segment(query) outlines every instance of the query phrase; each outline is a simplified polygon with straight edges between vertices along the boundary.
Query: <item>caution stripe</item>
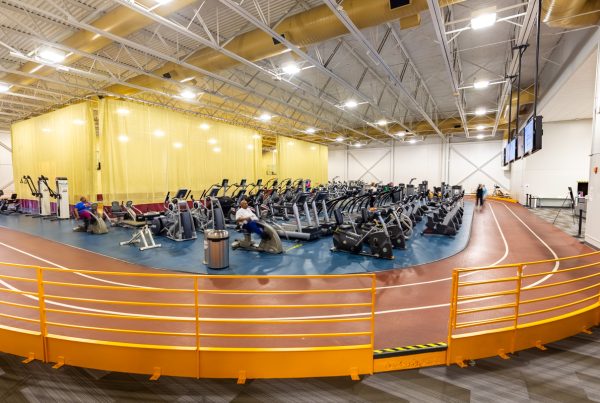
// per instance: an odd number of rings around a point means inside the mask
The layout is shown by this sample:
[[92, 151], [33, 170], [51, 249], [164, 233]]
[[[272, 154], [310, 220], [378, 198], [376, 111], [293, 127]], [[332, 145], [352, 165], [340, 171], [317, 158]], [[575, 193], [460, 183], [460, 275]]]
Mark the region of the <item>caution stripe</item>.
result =
[[433, 343], [421, 344], [401, 347], [378, 349], [380, 350], [374, 350], [374, 359], [383, 358], [387, 358], [397, 356], [416, 354], [428, 353], [429, 352], [442, 351], [447, 349], [447, 344], [442, 342], [438, 343]]

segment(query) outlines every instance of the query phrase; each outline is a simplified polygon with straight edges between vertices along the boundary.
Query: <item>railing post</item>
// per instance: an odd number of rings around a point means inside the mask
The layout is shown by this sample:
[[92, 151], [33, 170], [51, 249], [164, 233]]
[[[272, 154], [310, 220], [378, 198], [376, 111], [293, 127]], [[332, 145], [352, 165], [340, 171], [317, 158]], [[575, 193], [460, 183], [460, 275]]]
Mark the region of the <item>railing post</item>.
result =
[[447, 345], [447, 354], [446, 361], [447, 365], [450, 365], [451, 344], [453, 331], [456, 325], [457, 306], [459, 274], [457, 270], [454, 270], [452, 274], [451, 296], [450, 301], [450, 306], [448, 326]]
[[198, 294], [199, 290], [198, 283], [198, 276], [194, 276], [194, 295], [195, 329], [195, 335], [196, 355], [196, 359], [197, 379], [201, 378], [200, 377], [200, 334], [199, 313], [199, 304], [198, 300], [199, 298]]
[[521, 293], [522, 287], [523, 265], [519, 265], [517, 269], [517, 283], [515, 299], [514, 317], [513, 330], [513, 336], [512, 340], [511, 353], [515, 353], [517, 333], [518, 324], [520, 309]]
[[47, 328], [45, 306], [44, 281], [43, 283], [43, 269], [40, 267], [36, 267], [37, 287], [38, 300], [39, 308], [39, 319], [40, 331], [42, 340], [43, 354], [44, 354], [43, 359], [44, 362], [48, 362], [47, 335]]
[[376, 294], [376, 278], [375, 274], [372, 274], [371, 277], [371, 348], [374, 349], [375, 325], [375, 316]]

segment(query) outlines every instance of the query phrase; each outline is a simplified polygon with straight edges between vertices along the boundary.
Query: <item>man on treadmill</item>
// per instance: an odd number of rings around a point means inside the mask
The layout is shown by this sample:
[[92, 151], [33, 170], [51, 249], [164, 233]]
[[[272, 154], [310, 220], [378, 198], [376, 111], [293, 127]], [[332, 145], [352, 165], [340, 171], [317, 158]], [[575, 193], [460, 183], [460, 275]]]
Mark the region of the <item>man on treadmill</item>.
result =
[[248, 208], [248, 203], [246, 199], [243, 199], [240, 203], [240, 207], [236, 213], [236, 220], [237, 224], [241, 226], [241, 228], [258, 235], [262, 238], [264, 234], [263, 228], [258, 224], [258, 218], [250, 208]]

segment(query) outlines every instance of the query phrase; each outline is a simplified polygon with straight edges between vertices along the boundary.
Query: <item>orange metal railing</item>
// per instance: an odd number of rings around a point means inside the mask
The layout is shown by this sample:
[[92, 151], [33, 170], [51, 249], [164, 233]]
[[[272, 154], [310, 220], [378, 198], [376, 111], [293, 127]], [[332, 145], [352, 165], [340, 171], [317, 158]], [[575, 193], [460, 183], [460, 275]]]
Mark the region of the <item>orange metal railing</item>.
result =
[[0, 293], [5, 294], [0, 300], [0, 348], [6, 352], [50, 362], [117, 371], [153, 374], [154, 379], [162, 374], [199, 377], [253, 378], [352, 375], [373, 373], [373, 361], [375, 298], [375, 278], [374, 274], [283, 276], [187, 275], [78, 270], [0, 263]]
[[455, 269], [453, 273], [448, 339], [447, 364], [455, 363], [462, 365], [467, 360], [498, 355], [506, 359], [508, 353], [532, 347], [544, 348], [544, 344], [584, 331], [600, 323], [600, 251], [576, 256], [547, 260], [490, 267], [463, 269]]

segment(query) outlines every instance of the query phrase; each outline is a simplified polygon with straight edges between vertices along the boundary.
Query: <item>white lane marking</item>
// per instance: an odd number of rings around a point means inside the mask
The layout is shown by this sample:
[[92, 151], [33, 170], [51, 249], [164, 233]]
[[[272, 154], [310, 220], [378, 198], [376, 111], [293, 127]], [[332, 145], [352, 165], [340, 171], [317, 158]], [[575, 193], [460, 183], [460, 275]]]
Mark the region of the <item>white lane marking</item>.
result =
[[[509, 247], [505, 236], [500, 225], [492, 207], [490, 203], [489, 207], [494, 219], [499, 232], [503, 241], [505, 251], [502, 257], [493, 263], [488, 266], [495, 266], [505, 260], [509, 253]], [[400, 284], [387, 286], [383, 286], [377, 287], [378, 290], [383, 289], [388, 289], [405, 287], [421, 285], [430, 284], [440, 282], [448, 281], [452, 280], [452, 277], [444, 278], [433, 280], [414, 283]], [[475, 272], [469, 272], [471, 273], [466, 273], [463, 277], [477, 273]], [[489, 267], [487, 266], [481, 266], [484, 267]]]
[[140, 288], [149, 289], [157, 289], [154, 287], [135, 285], [126, 283], [116, 282], [95, 277], [84, 273], [80, 273], [73, 270], [50, 261], [17, 248], [6, 244], [0, 241], [0, 245], [43, 262], [53, 266], [59, 268], [67, 270], [72, 273], [94, 280], [114, 285]]
[[[551, 252], [555, 259], [559, 259], [557, 255], [551, 247], [544, 241], [519, 217], [504, 203], [504, 207], [522, 223], [541, 243]], [[533, 287], [542, 283], [549, 279], [554, 274], [549, 274], [541, 279], [523, 288], [526, 289]], [[556, 261], [552, 272], [555, 273], [558, 269], [560, 265], [560, 261]]]

